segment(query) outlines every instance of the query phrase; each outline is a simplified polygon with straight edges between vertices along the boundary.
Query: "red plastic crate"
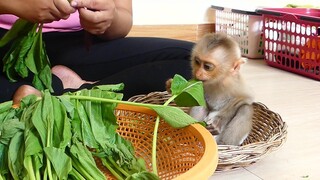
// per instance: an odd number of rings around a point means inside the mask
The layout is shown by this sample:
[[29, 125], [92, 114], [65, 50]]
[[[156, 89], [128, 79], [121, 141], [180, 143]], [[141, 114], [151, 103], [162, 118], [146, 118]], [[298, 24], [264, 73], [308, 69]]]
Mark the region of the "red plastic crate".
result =
[[264, 8], [255, 10], [263, 15], [264, 46], [264, 58], [268, 65], [288, 71], [318, 80], [320, 80], [320, 9], [296, 8]]

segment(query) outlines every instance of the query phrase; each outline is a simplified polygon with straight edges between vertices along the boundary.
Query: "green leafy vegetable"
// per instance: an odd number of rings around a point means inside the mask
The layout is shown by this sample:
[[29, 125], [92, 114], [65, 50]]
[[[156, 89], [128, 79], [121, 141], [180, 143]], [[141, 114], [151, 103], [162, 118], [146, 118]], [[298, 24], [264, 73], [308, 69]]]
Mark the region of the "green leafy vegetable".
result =
[[206, 104], [203, 92], [204, 92], [203, 87], [203, 85], [201, 81], [191, 80], [188, 81], [181, 76], [179, 75], [175, 75], [172, 82], [171, 88], [171, 92], [175, 102], [178, 106], [183, 106], [187, 107], [196, 106], [206, 106]]
[[57, 148], [53, 147], [45, 147], [44, 150], [46, 156], [52, 164], [54, 169], [57, 174], [57, 177], [60, 179], [67, 179], [69, 173], [72, 169], [72, 165], [71, 158], [65, 153], [64, 149]]
[[[164, 105], [151, 104], [143, 103], [132, 102], [119, 100], [111, 99], [100, 98], [87, 96], [75, 95], [62, 95], [64, 96], [68, 96], [68, 98], [73, 99], [88, 101], [102, 102], [111, 103], [117, 103], [146, 107], [155, 110], [161, 118], [165, 119], [166, 122], [172, 126], [176, 128], [182, 128], [193, 123], [196, 123], [197, 121], [188, 115], [183, 111], [180, 109], [176, 107]], [[175, 116], [172, 116], [167, 113], [168, 111], [170, 112], [174, 112]], [[186, 122], [180, 122], [182, 118], [187, 118], [182, 120]]]
[[73, 167], [75, 170], [75, 171], [79, 172], [84, 179], [90, 180], [103, 179], [105, 178], [104, 175], [98, 168], [90, 151], [81, 143], [76, 141], [77, 142], [74, 142], [70, 149], [70, 155], [72, 159]]
[[19, 151], [23, 146], [23, 132], [17, 132], [12, 138], [10, 141], [9, 147], [8, 150], [8, 165], [13, 178], [14, 179], [16, 180], [23, 179], [23, 162], [23, 153], [20, 151]]
[[[201, 91], [193, 90], [193, 88], [199, 88], [196, 81], [186, 81], [180, 77], [173, 81], [173, 83], [178, 82], [179, 86], [173, 85], [176, 89], [174, 90], [175, 94], [163, 105], [130, 102], [121, 100], [123, 95], [116, 92], [123, 89], [123, 84], [102, 86], [96, 87], [90, 90], [86, 89], [72, 93], [67, 93], [61, 96], [52, 96], [48, 90], [43, 91], [42, 99], [32, 95], [22, 98], [20, 108], [11, 108], [12, 102], [0, 103], [0, 179], [29, 179], [33, 180], [44, 179], [52, 180], [57, 179], [105, 179], [104, 175], [98, 167], [95, 159], [99, 159], [106, 168], [118, 179], [158, 179], [155, 157], [156, 157], [156, 148], [157, 134], [160, 117], [172, 126], [176, 128], [182, 128], [196, 122], [196, 121], [177, 107], [168, 106], [169, 103], [184, 94], [189, 94], [186, 98], [192, 98], [183, 100], [184, 104], [192, 104], [203, 101], [195, 100], [193, 98], [201, 98]], [[118, 126], [114, 112], [118, 103], [147, 107], [155, 110], [158, 114], [156, 121], [154, 130], [152, 159], [153, 172], [148, 172], [144, 160], [135, 156], [134, 148], [130, 141], [123, 139], [116, 131]]]
[[13, 25], [9, 31], [0, 39], [0, 47], [10, 44], [11, 46], [9, 50], [5, 55], [3, 59], [4, 66], [3, 69], [10, 81], [15, 82], [17, 81], [18, 77], [27, 78], [30, 72], [34, 73], [33, 80], [33, 86], [40, 90], [48, 89], [53, 92], [51, 85], [52, 81], [52, 77], [49, 59], [46, 52], [45, 48], [45, 44], [42, 40], [42, 28], [43, 24], [36, 23], [32, 23], [22, 19], [18, 19]]
[[0, 47], [2, 47], [9, 43], [9, 42], [19, 38], [19, 37], [27, 35], [30, 30], [34, 27], [34, 23], [31, 23], [22, 19], [18, 19], [13, 25], [9, 31], [3, 36], [0, 42]]

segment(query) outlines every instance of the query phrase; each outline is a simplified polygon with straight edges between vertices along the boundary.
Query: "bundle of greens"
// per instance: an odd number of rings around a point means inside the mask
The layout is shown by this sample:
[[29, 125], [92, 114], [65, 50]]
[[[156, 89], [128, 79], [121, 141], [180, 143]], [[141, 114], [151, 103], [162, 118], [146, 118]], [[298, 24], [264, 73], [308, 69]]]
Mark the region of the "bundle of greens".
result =
[[[0, 180], [5, 179], [29, 179], [33, 180], [44, 179], [90, 179], [94, 180], [105, 179], [105, 176], [97, 166], [95, 159], [101, 160], [104, 166], [118, 179], [159, 179], [156, 172], [148, 172], [146, 168], [144, 160], [135, 156], [133, 145], [128, 141], [122, 138], [116, 131], [118, 127], [114, 111], [118, 103], [148, 107], [154, 110], [167, 122], [174, 127], [181, 128], [196, 122], [195, 120], [186, 114], [179, 108], [166, 105], [171, 101], [177, 99], [177, 104], [204, 105], [202, 84], [195, 81], [186, 81], [180, 76], [175, 76], [174, 81], [172, 86], [173, 98], [163, 105], [147, 104], [122, 101], [122, 94], [116, 92], [123, 89], [123, 84], [100, 86], [90, 90], [83, 90], [72, 93], [67, 93], [61, 96], [52, 96], [48, 90], [43, 91], [43, 97], [38, 97], [34, 95], [30, 95], [22, 99], [19, 108], [12, 108], [12, 101], [0, 104]], [[192, 99], [190, 102], [185, 99]], [[183, 97], [180, 101], [178, 97]]]
[[3, 70], [6, 74], [10, 81], [15, 82], [20, 78], [24, 78], [28, 77], [30, 71], [33, 73], [33, 83], [34, 87], [40, 90], [48, 89], [53, 93], [52, 85], [51, 87], [52, 77], [50, 63], [49, 59], [46, 52], [45, 44], [42, 40], [42, 28], [43, 24], [39, 23], [32, 23], [22, 19], [18, 19], [13, 25], [9, 31], [0, 39], [0, 48], [6, 45], [10, 45], [11, 46], [9, 50], [4, 57], [3, 60], [4, 65]]

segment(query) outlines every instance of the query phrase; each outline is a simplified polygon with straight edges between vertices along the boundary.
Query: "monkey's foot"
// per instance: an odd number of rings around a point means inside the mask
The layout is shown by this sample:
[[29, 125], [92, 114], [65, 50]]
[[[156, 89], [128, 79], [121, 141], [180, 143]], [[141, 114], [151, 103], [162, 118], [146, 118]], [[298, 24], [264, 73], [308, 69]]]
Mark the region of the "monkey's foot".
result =
[[65, 89], [77, 89], [82, 85], [86, 83], [88, 84], [92, 84], [95, 82], [86, 81], [82, 79], [79, 75], [69, 68], [65, 66], [60, 65], [56, 65], [51, 69], [52, 73], [58, 77], [62, 82], [64, 90]]

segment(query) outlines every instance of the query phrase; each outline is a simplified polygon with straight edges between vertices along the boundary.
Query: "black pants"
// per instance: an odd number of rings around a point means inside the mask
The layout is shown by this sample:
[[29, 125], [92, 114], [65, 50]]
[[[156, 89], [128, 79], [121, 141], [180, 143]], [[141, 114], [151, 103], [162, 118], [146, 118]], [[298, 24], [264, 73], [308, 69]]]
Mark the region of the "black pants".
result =
[[[187, 79], [191, 78], [190, 57], [190, 52], [193, 46], [192, 42], [161, 38], [139, 37], [130, 37], [109, 41], [103, 41], [100, 39], [86, 35], [83, 30], [79, 32], [73, 32], [63, 33], [59, 32], [49, 33], [44, 33], [43, 38], [46, 45], [46, 49], [52, 66], [57, 65], [65, 65], [73, 70], [85, 80], [92, 81], [100, 81], [94, 85], [106, 84], [125, 83], [125, 89], [123, 92], [125, 99], [137, 94], [142, 94], [154, 91], [161, 91], [165, 90], [165, 81], [176, 74], [180, 74]], [[9, 82], [4, 73], [1, 71], [0, 80], [0, 102], [6, 101], [12, 99], [12, 96], [16, 89], [23, 84], [27, 84], [31, 85], [31, 78], [22, 79], [15, 83]], [[62, 88], [62, 83], [57, 77], [53, 76], [53, 86], [56, 96], [66, 91]], [[0, 58], [2, 59], [8, 47], [0, 48]], [[0, 37], [2, 37], [6, 31], [0, 28]], [[86, 88], [93, 85], [85, 85], [80, 88]], [[3, 65], [1, 61], [1, 70]]]

